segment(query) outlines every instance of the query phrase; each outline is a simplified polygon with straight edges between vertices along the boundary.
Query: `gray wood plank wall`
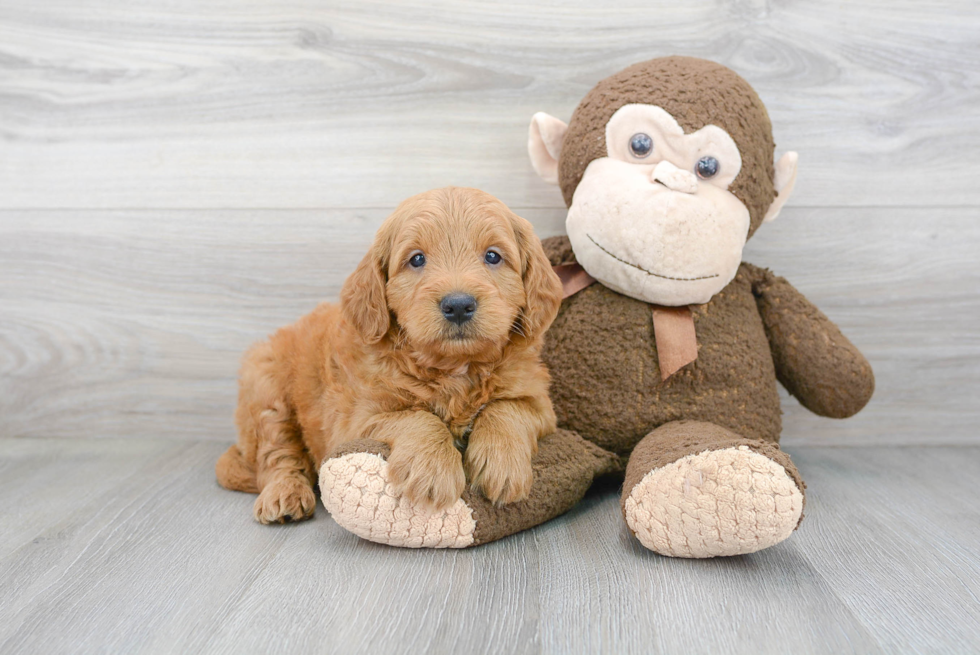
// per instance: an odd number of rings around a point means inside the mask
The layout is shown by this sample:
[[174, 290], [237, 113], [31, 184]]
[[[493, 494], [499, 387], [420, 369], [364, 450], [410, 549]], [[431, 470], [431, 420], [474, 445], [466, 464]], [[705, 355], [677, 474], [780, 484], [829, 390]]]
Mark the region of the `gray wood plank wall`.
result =
[[787, 398], [786, 444], [977, 444], [980, 388], [980, 183], [980, 14], [974, 2], [777, 2], [493, 3], [228, 1], [2, 0], [0, 10], [0, 437], [173, 437], [231, 441], [237, 358], [246, 345], [336, 294], [385, 214], [401, 199], [424, 189], [451, 184], [484, 187], [533, 221], [543, 236], [563, 231], [560, 194], [535, 178], [524, 147], [529, 116], [540, 109], [566, 119], [593, 82], [631, 63], [671, 52], [707, 57], [734, 67], [755, 86], [769, 107], [779, 149], [801, 152], [801, 176], [789, 208], [750, 242], [745, 258], [784, 274], [837, 321], [870, 358], [878, 375], [878, 393], [864, 414], [844, 423], [815, 418]]

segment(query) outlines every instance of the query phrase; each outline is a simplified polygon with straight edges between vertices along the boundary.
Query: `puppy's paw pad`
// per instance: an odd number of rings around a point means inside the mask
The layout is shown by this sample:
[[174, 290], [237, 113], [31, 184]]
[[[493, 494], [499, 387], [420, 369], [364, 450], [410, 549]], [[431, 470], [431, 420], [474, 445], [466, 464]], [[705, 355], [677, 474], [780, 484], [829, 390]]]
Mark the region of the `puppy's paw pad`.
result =
[[663, 555], [694, 558], [747, 554], [775, 545], [790, 536], [802, 517], [803, 493], [781, 465], [765, 456], [743, 446], [693, 454], [649, 472], [632, 490], [625, 504], [626, 519], [630, 528], [644, 546]]
[[305, 520], [314, 514], [316, 502], [316, 498], [313, 490], [309, 483], [304, 480], [291, 478], [282, 480], [276, 480], [266, 485], [261, 492], [255, 502], [253, 512], [256, 520], [263, 524], [280, 523]]
[[472, 511], [459, 496], [447, 510], [433, 511], [424, 505], [411, 502], [407, 496], [399, 493], [390, 481], [390, 464], [377, 454], [359, 452], [325, 460], [320, 473], [320, 488], [324, 505], [338, 524], [349, 531], [369, 541], [400, 547], [461, 548], [471, 545], [474, 540], [475, 522]]

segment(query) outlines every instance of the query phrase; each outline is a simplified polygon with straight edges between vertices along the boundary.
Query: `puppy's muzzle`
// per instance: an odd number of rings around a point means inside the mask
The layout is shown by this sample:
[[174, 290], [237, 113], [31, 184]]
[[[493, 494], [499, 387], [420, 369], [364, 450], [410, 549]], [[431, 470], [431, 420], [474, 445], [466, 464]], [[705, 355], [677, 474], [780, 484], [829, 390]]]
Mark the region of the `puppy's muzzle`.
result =
[[456, 325], [461, 325], [471, 320], [475, 314], [477, 306], [476, 299], [471, 295], [463, 293], [451, 293], [444, 297], [440, 302], [440, 308], [445, 319], [450, 322]]

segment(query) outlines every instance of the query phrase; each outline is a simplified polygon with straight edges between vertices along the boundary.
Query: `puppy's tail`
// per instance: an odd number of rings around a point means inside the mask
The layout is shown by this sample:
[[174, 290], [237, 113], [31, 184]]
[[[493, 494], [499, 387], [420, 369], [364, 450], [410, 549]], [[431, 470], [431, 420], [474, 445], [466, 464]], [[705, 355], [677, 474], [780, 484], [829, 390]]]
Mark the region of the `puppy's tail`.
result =
[[236, 444], [230, 447], [218, 460], [216, 466], [216, 474], [219, 484], [227, 489], [252, 493], [258, 493], [255, 468], [253, 464], [247, 461]]

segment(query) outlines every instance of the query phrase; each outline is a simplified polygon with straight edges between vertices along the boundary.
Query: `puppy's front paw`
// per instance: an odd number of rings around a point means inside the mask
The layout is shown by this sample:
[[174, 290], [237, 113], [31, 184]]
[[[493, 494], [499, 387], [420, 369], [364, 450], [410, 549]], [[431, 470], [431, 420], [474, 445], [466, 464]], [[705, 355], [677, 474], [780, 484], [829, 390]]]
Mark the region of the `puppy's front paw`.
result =
[[510, 444], [504, 439], [471, 439], [466, 451], [465, 465], [473, 488], [481, 491], [489, 501], [499, 505], [525, 500], [528, 496], [532, 485], [533, 475], [531, 462], [532, 456], [528, 449], [517, 444]]
[[304, 520], [312, 516], [316, 505], [316, 498], [312, 487], [309, 482], [292, 477], [271, 480], [262, 490], [253, 507], [255, 519], [261, 523], [265, 524]]
[[465, 478], [461, 456], [451, 443], [447, 443], [444, 447], [419, 449], [408, 445], [394, 446], [388, 459], [389, 477], [397, 493], [401, 494], [414, 504], [425, 506], [433, 511], [447, 511], [460, 498], [465, 486]]

